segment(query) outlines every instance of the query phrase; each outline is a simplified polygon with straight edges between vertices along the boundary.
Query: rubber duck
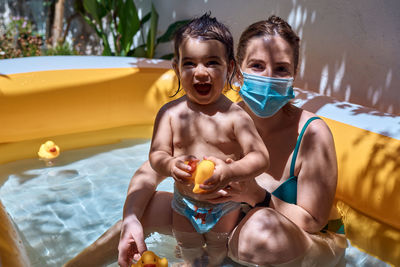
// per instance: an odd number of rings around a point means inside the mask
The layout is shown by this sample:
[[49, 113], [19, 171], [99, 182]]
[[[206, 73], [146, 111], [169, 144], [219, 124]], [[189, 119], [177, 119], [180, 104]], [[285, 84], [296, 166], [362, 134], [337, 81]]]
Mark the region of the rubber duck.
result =
[[52, 165], [52, 161], [50, 160], [54, 159], [59, 156], [60, 152], [60, 150], [58, 146], [52, 141], [47, 141], [41, 145], [39, 151], [38, 150], [38, 155], [40, 159], [45, 161], [47, 165]]
[[161, 258], [157, 256], [154, 252], [148, 250], [144, 252], [138, 262], [131, 265], [131, 267], [168, 267], [168, 262], [166, 258]]
[[207, 191], [205, 190], [200, 188], [199, 185], [201, 184], [213, 175], [214, 170], [215, 166], [214, 162], [213, 162], [209, 160], [202, 160], [202, 161], [198, 163], [196, 167], [194, 172], [192, 174], [192, 178], [194, 182], [195, 185], [192, 191], [195, 193], [203, 193]]

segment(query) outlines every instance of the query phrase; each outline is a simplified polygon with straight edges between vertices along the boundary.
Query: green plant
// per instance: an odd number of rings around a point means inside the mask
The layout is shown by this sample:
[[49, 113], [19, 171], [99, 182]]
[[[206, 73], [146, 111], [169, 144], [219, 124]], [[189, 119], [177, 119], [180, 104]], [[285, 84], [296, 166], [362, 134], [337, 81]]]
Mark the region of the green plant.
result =
[[47, 55], [49, 56], [54, 55], [78, 55], [79, 53], [67, 42], [61, 42], [54, 47], [51, 46], [51, 39], [46, 40], [40, 35], [34, 32], [33, 29], [32, 23], [25, 18], [17, 17], [13, 17], [12, 22], [5, 26], [4, 32], [0, 35], [0, 59]]
[[[151, 11], [145, 15], [142, 19], [139, 19], [138, 12], [133, 0], [84, 0], [81, 12], [87, 23], [92, 26], [95, 31], [102, 41], [104, 48], [103, 55], [130, 56], [153, 58], [158, 44], [171, 41], [175, 30], [182, 25], [187, 23], [187, 20], [178, 21], [170, 25], [164, 34], [157, 38], [158, 18], [159, 16], [153, 4], [151, 6]], [[133, 47], [133, 41], [136, 34], [140, 34], [141, 44]], [[173, 54], [167, 54], [161, 58], [171, 58]], [[108, 37], [110, 33], [113, 42], [109, 42]], [[144, 26], [149, 23], [147, 34]], [[109, 27], [104, 27], [104, 22]]]
[[68, 42], [63, 42], [65, 43], [60, 43], [53, 47], [49, 44], [47, 49], [45, 50], [45, 54], [46, 56], [63, 55], [79, 55], [79, 52], [74, 49]]
[[42, 37], [38, 34], [33, 32], [31, 22], [26, 19], [27, 18], [14, 17], [9, 25], [7, 25], [5, 32], [0, 37], [0, 59], [33, 56], [38, 56], [42, 55], [42, 51], [43, 41]]

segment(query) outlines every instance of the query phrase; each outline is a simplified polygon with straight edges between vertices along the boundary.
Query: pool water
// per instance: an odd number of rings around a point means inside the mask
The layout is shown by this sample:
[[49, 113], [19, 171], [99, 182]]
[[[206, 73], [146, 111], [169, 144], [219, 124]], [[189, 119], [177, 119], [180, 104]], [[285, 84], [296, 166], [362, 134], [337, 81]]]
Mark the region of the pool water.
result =
[[[122, 216], [122, 209], [130, 179], [136, 170], [148, 157], [150, 142], [146, 140], [126, 140], [116, 144], [100, 146], [63, 152], [61, 146], [61, 153], [53, 166], [47, 167], [44, 162], [37, 159], [22, 160], [0, 165], [0, 198], [20, 231], [33, 267], [60, 266], [94, 241]], [[180, 262], [174, 256], [175, 241], [173, 237], [155, 233], [145, 240], [149, 250], [153, 250], [157, 255], [168, 258], [169, 263]], [[383, 262], [358, 250], [350, 245], [346, 253], [344, 266], [390, 266]], [[158, 190], [172, 191], [172, 179], [168, 178], [159, 185]], [[228, 259], [223, 266], [239, 266]], [[115, 263], [110, 266], [119, 266]]]

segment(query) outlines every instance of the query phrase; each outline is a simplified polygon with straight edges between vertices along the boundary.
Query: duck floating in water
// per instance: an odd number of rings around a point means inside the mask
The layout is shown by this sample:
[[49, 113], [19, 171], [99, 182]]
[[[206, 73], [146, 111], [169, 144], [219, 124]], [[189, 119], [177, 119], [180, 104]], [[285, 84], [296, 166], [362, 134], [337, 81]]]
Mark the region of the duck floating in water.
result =
[[148, 250], [144, 252], [138, 262], [131, 265], [131, 267], [168, 267], [168, 262], [166, 258], [160, 258], [153, 252]]
[[60, 150], [58, 146], [52, 141], [47, 141], [41, 145], [39, 151], [38, 150], [38, 155], [40, 159], [45, 161], [47, 166], [51, 166], [53, 164], [51, 160], [52, 160], [59, 156], [60, 152]]

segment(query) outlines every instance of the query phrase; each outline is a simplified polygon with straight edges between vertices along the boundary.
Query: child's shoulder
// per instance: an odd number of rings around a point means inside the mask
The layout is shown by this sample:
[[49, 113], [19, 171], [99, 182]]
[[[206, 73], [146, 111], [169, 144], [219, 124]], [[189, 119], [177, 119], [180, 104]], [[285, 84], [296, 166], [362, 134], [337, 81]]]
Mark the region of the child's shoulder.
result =
[[233, 112], [245, 115], [245, 116], [248, 115], [246, 111], [237, 103], [236, 102], [232, 102], [232, 101], [228, 99], [226, 100], [230, 102], [229, 107], [229, 111], [232, 112]]
[[248, 121], [252, 121], [251, 116], [244, 110], [242, 106], [241, 107], [238, 103], [232, 102], [231, 103], [229, 106], [229, 109], [227, 113], [233, 119], [235, 123], [243, 123]]
[[169, 111], [173, 111], [174, 113], [180, 109], [182, 109], [182, 107], [186, 105], [186, 97], [184, 96], [177, 99], [175, 99], [166, 103], [160, 108], [159, 113], [163, 113]]

